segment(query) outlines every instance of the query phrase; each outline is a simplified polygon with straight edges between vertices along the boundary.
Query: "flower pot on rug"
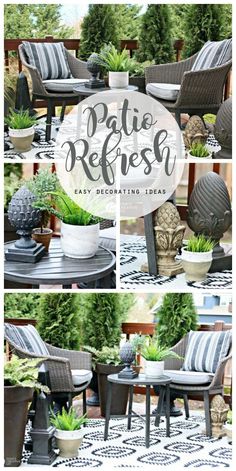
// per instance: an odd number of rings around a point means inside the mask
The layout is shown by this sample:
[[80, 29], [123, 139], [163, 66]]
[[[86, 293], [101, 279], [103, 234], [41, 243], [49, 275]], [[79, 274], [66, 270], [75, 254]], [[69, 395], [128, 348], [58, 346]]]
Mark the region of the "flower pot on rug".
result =
[[99, 224], [94, 224], [83, 226], [67, 224], [61, 221], [61, 246], [64, 253], [67, 257], [73, 258], [84, 259], [93, 257], [96, 253], [98, 248], [99, 240]]
[[123, 88], [127, 88], [129, 84], [129, 72], [127, 71], [120, 71], [114, 72], [116, 71], [109, 71], [108, 73], [108, 77], [109, 87], [112, 88], [117, 88], [121, 89]]
[[[111, 374], [118, 374], [124, 367], [124, 365], [111, 365], [107, 364], [97, 363], [96, 365], [96, 369], [98, 376], [98, 382], [100, 403], [101, 415], [104, 417], [106, 413], [107, 395], [107, 387], [108, 383], [107, 376]], [[112, 387], [111, 415], [125, 415], [127, 406], [128, 396], [129, 387], [124, 385], [113, 384]]]
[[78, 451], [83, 439], [83, 431], [82, 429], [71, 431], [64, 430], [60, 430], [56, 429], [55, 436], [57, 440], [57, 445], [60, 451], [60, 457], [67, 458], [72, 458], [78, 456]]
[[32, 239], [33, 239], [38, 243], [42, 243], [46, 250], [47, 252], [49, 248], [49, 247], [53, 232], [52, 230], [48, 228], [43, 228], [41, 231], [41, 228], [34, 228], [32, 234]]
[[182, 263], [186, 278], [187, 281], [203, 281], [206, 277], [206, 275], [210, 268], [211, 267], [213, 250], [206, 252], [193, 252], [189, 251], [185, 248], [182, 248]]
[[29, 151], [31, 148], [35, 132], [34, 126], [24, 129], [13, 129], [9, 127], [9, 136], [12, 143], [16, 152], [21, 152], [21, 153]]
[[151, 377], [155, 378], [163, 375], [164, 373], [164, 361], [152, 361], [146, 360], [145, 365], [145, 374], [147, 377]]

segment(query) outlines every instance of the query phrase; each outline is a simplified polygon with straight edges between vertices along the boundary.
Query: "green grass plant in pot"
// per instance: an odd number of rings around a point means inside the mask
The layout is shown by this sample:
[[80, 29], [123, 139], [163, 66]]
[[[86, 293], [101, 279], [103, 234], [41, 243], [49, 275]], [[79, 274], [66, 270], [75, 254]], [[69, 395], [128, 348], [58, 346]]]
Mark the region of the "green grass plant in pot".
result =
[[130, 59], [126, 50], [118, 51], [112, 44], [107, 44], [100, 52], [97, 58], [98, 64], [102, 67], [104, 71], [108, 72], [108, 83], [110, 88], [118, 89], [127, 88], [129, 84], [129, 75]]
[[51, 420], [51, 424], [56, 428], [55, 436], [57, 440], [57, 445], [60, 451], [60, 456], [64, 458], [72, 458], [78, 456], [78, 451], [83, 439], [83, 431], [82, 426], [87, 423], [88, 420], [85, 416], [77, 417], [76, 413], [72, 407], [71, 407], [68, 412], [63, 407], [62, 412], [56, 415], [52, 412]]
[[193, 143], [189, 150], [188, 154], [189, 158], [194, 159], [203, 159], [203, 158], [207, 159], [211, 159], [212, 155], [212, 154], [205, 145], [199, 142], [194, 142], [196, 143]]
[[186, 280], [191, 282], [198, 281], [203, 281], [206, 277], [206, 275], [209, 270], [211, 266], [213, 255], [214, 242], [203, 235], [199, 235], [197, 236], [193, 236], [187, 241], [187, 245], [182, 248], [182, 262], [183, 268], [185, 272]]
[[153, 377], [155, 378], [164, 375], [164, 360], [171, 358], [176, 359], [180, 359], [179, 355], [178, 355], [170, 349], [159, 345], [158, 339], [154, 338], [147, 338], [146, 343], [141, 349], [141, 354], [145, 361], [145, 375], [148, 377]]
[[20, 359], [16, 356], [12, 355], [11, 360], [5, 363], [4, 368], [4, 451], [5, 467], [18, 467], [21, 463], [26, 423], [27, 423], [28, 405], [32, 401], [34, 391], [37, 389], [49, 394], [49, 389], [38, 382], [38, 366], [42, 360], [40, 359]]
[[28, 110], [23, 110], [15, 111], [11, 109], [8, 116], [5, 119], [5, 124], [7, 124], [9, 128], [9, 136], [11, 141], [14, 146], [16, 152], [27, 152], [31, 149], [31, 145], [33, 141], [35, 131], [34, 127], [37, 121], [35, 118], [30, 116]]

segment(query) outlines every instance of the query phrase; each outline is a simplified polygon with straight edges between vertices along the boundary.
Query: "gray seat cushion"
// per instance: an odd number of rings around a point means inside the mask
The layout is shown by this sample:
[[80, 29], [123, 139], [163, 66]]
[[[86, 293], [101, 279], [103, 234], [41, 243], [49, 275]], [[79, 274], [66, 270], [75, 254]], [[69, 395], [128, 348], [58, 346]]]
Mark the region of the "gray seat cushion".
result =
[[48, 80], [44, 80], [43, 83], [47, 91], [56, 93], [59, 92], [73, 92], [73, 88], [76, 86], [81, 85], [88, 81], [87, 79], [69, 78], [67, 79], [60, 79]]
[[116, 251], [116, 227], [111, 227], [101, 230], [100, 229], [99, 238], [99, 245], [100, 245], [105, 248], [114, 252]]
[[225, 39], [227, 40], [213, 42], [209, 41], [205, 44], [199, 52], [197, 57], [192, 67], [192, 71], [203, 70], [220, 66], [224, 64], [232, 59], [232, 39]]
[[55, 43], [37, 43], [33, 42], [23, 41], [24, 49], [28, 59], [29, 64], [37, 68], [43, 80], [48, 79], [60, 79], [67, 78], [71, 76], [71, 72], [68, 61], [65, 48], [63, 42]]
[[164, 374], [170, 377], [174, 383], [179, 384], [194, 385], [198, 385], [207, 384], [211, 382], [214, 376], [214, 374], [202, 372], [194, 372], [178, 370], [166, 370], [165, 369]]
[[147, 93], [152, 95], [157, 98], [169, 101], [176, 101], [180, 88], [181, 85], [179, 84], [158, 83], [149, 83], [146, 87], [146, 89]]
[[87, 382], [90, 382], [92, 378], [92, 371], [83, 369], [72, 369], [71, 371], [72, 375], [73, 385], [75, 386], [79, 386]]
[[21, 326], [16, 326], [9, 323], [5, 323], [5, 330], [6, 336], [13, 344], [26, 351], [30, 353], [33, 353], [40, 356], [44, 355], [48, 356], [49, 354], [48, 350], [44, 342], [33, 325]]

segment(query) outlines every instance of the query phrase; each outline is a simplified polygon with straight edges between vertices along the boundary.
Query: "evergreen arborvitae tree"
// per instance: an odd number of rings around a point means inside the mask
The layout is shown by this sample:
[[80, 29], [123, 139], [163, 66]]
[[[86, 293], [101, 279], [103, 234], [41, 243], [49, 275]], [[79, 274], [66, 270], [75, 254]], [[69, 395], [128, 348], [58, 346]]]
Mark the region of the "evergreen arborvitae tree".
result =
[[157, 325], [156, 330], [160, 344], [166, 347], [172, 347], [180, 340], [191, 330], [197, 330], [197, 313], [192, 294], [190, 293], [169, 293], [164, 295], [163, 302], [160, 308], [156, 314]]
[[5, 293], [4, 298], [4, 314], [5, 318], [20, 318], [37, 319], [38, 311], [40, 300], [40, 293]]
[[185, 57], [189, 57], [199, 51], [204, 44], [209, 40], [214, 41], [218, 41], [224, 38], [226, 30], [224, 25], [226, 18], [226, 14], [225, 5], [215, 4], [198, 4], [194, 3], [185, 10], [184, 29], [185, 44], [183, 53]]
[[98, 53], [102, 47], [110, 42], [116, 47], [118, 47], [118, 32], [115, 11], [113, 5], [109, 4], [90, 4], [88, 14], [84, 17], [82, 25], [82, 29], [80, 41], [80, 51], [79, 51], [81, 59], [87, 60], [88, 58], [93, 52]]
[[150, 4], [148, 7], [142, 18], [141, 26], [141, 30], [139, 38], [139, 48], [136, 55], [137, 59], [142, 62], [147, 60], [151, 61], [154, 60], [156, 64], [160, 64], [167, 63], [172, 61], [174, 52], [172, 42], [170, 12], [168, 4]]
[[142, 14], [140, 16], [141, 6], [137, 4], [114, 4], [114, 10], [115, 12], [118, 31], [118, 40], [131, 39], [136, 39], [139, 37]]
[[48, 294], [42, 294], [40, 302], [37, 328], [43, 340], [57, 347], [74, 350], [79, 349], [80, 345], [80, 321], [77, 303], [76, 294], [64, 293], [66, 294], [56, 293], [50, 293]]

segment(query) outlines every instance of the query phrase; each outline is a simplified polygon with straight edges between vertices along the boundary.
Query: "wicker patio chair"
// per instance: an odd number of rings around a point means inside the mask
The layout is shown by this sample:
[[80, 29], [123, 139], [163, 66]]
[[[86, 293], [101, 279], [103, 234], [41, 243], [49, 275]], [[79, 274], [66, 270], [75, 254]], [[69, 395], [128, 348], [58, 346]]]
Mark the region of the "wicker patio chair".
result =
[[[63, 121], [66, 104], [76, 97], [73, 91], [68, 92], [58, 91], [54, 92], [47, 90], [39, 72], [37, 68], [29, 64], [27, 55], [26, 54], [22, 43], [18, 48], [19, 56], [23, 66], [27, 68], [30, 74], [32, 82], [32, 105], [36, 107], [35, 101], [39, 99], [44, 99], [47, 103], [47, 109], [46, 132], [46, 141], [49, 141], [51, 137], [51, 126], [52, 118], [55, 108], [55, 103], [61, 102], [62, 106], [62, 110], [60, 120]], [[87, 64], [73, 56], [66, 48], [65, 51], [72, 76], [74, 78], [88, 80], [90, 75], [87, 69]], [[55, 81], [58, 83], [58, 80]]]
[[[232, 65], [231, 60], [218, 67], [202, 70], [191, 71], [193, 65], [198, 55], [198, 52], [191, 57], [180, 62], [149, 66], [145, 69], [146, 87], [147, 94], [158, 100], [169, 111], [176, 114], [174, 115], [180, 127], [181, 121], [181, 113], [187, 113], [190, 115], [196, 114], [202, 116], [206, 113], [216, 114], [223, 100], [223, 94], [225, 82]], [[176, 84], [180, 86], [177, 98], [172, 101], [157, 98], [148, 90], [147, 85], [151, 83], [155, 83]]]
[[[189, 413], [188, 398], [192, 396], [202, 396], [204, 400], [204, 404], [206, 425], [206, 435], [211, 437], [212, 433], [211, 427], [210, 404], [210, 397], [217, 394], [223, 395], [223, 381], [225, 368], [228, 361], [232, 358], [231, 351], [231, 346], [228, 355], [221, 360], [218, 365], [215, 373], [210, 382], [203, 384], [178, 384], [173, 381], [170, 385], [171, 393], [184, 398], [184, 403], [186, 419], [189, 419]], [[171, 375], [171, 371], [178, 371], [182, 368], [187, 347], [189, 334], [187, 334], [173, 347], [170, 349], [183, 358], [182, 360], [170, 359], [165, 360], [165, 370], [167, 375]], [[191, 372], [183, 371], [187, 374]]]
[[[9, 323], [5, 323], [5, 339], [8, 343], [10, 347], [10, 351], [21, 358], [43, 358], [47, 364], [50, 380], [50, 387], [52, 398], [54, 401], [60, 400], [69, 401], [69, 408], [72, 404], [72, 398], [82, 393], [83, 395], [83, 414], [86, 414], [86, 390], [90, 383], [92, 376], [91, 354], [86, 352], [69, 350], [58, 348], [44, 342], [37, 333], [37, 344], [40, 339], [42, 343], [42, 351], [45, 347], [49, 354], [40, 354], [39, 351], [35, 352], [35, 353], [21, 347], [23, 341], [22, 332], [26, 338], [28, 336], [27, 327], [33, 335], [36, 330], [32, 325], [18, 327]], [[80, 375], [79, 371], [83, 374], [79, 383], [81, 384], [74, 385], [73, 374], [75, 372], [76, 379]], [[12, 327], [17, 334], [17, 341], [15, 334], [10, 332]]]

